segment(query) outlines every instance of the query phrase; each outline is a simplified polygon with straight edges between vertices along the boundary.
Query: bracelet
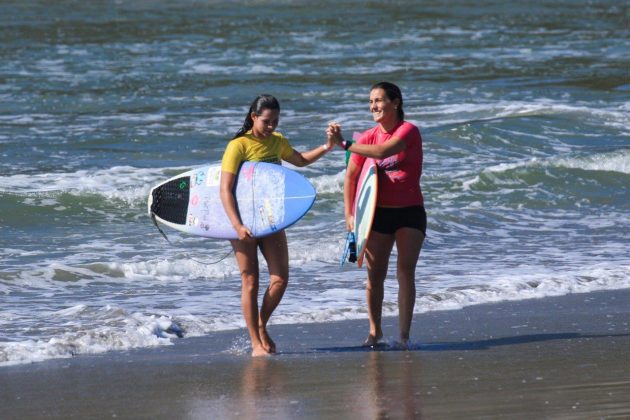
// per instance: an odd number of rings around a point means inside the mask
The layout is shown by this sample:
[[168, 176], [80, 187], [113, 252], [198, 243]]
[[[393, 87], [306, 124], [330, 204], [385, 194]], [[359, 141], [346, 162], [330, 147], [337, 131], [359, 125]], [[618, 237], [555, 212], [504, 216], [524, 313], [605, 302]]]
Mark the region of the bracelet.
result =
[[347, 151], [353, 142], [343, 141], [341, 142], [341, 144], [342, 148]]
[[328, 152], [329, 148], [330, 149], [328, 145], [326, 144], [322, 145], [321, 147], [324, 152]]

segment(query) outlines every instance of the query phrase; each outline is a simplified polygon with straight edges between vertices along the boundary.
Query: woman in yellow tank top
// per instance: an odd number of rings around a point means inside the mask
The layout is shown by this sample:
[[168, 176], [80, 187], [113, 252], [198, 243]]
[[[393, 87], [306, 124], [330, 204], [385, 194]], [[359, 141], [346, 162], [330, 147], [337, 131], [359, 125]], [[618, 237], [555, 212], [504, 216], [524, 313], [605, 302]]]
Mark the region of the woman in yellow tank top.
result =
[[[299, 167], [308, 165], [316, 161], [332, 148], [333, 142], [329, 139], [326, 144], [305, 152], [299, 152], [293, 149], [286, 138], [275, 130], [279, 123], [280, 109], [278, 101], [272, 95], [260, 95], [253, 101], [247, 114], [243, 126], [229, 143], [223, 156], [221, 178], [221, 199], [226, 212], [239, 238], [231, 241], [240, 271], [242, 283], [241, 304], [252, 346], [252, 356], [263, 356], [276, 352], [276, 345], [267, 332], [267, 323], [274, 310], [278, 305], [287, 287], [289, 274], [288, 247], [285, 232], [281, 231], [262, 238], [253, 238], [251, 232], [242, 222], [237, 210], [235, 197], [233, 192], [237, 172], [242, 161], [262, 161], [279, 163], [283, 160]], [[270, 281], [264, 295], [260, 311], [258, 305], [259, 271], [257, 250], [259, 247], [268, 265]]]

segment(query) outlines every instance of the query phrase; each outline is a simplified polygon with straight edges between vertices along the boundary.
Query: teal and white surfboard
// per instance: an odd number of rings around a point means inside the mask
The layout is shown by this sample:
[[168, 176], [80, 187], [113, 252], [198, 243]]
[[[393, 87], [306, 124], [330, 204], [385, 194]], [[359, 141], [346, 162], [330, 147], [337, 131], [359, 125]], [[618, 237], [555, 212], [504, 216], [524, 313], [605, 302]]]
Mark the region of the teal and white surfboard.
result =
[[356, 242], [357, 258], [357, 263], [358, 267], [362, 267], [366, 247], [369, 237], [376, 208], [376, 204], [378, 188], [377, 170], [378, 168], [374, 159], [369, 158], [365, 160], [358, 179], [353, 209], [354, 209], [354, 233]]

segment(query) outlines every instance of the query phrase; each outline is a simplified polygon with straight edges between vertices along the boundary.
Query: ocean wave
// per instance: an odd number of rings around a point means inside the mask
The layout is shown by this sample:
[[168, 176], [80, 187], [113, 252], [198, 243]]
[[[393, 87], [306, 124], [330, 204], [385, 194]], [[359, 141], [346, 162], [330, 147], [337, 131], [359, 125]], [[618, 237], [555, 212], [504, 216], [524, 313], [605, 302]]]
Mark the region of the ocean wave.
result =
[[212, 255], [192, 251], [188, 254], [169, 259], [160, 259], [135, 262], [113, 263], [107, 263], [108, 269], [121, 275], [126, 279], [139, 281], [143, 280], [158, 281], [172, 283], [184, 282], [191, 278], [204, 278], [223, 279], [230, 276], [238, 277], [239, 273], [230, 248], [226, 241], [225, 249], [212, 252]]
[[[0, 176], [0, 193], [18, 197], [23, 204], [38, 206], [59, 206], [60, 195], [67, 194], [78, 196], [97, 195], [107, 200], [108, 205], [118, 205], [126, 208], [139, 206], [145, 203], [151, 188], [161, 182], [177, 174], [192, 169], [188, 167], [148, 168], [140, 168], [128, 166], [117, 166], [112, 168], [66, 172], [30, 174], [19, 174], [4, 176]], [[302, 172], [314, 174], [308, 178], [314, 185], [318, 193], [337, 193], [342, 192], [343, 180], [343, 172], [337, 172], [332, 175], [315, 175], [321, 171], [310, 168]]]
[[626, 174], [630, 174], [630, 149], [626, 149], [612, 152], [577, 158], [555, 158], [552, 163], [558, 167], [577, 169], [588, 171], [613, 172]]
[[241, 73], [247, 75], [302, 75], [305, 73], [298, 69], [292, 64], [275, 61], [273, 65], [250, 65], [245, 67], [241, 66], [227, 65], [220, 65], [213, 62], [207, 62], [197, 59], [192, 59], [187, 61], [183, 65], [183, 69], [178, 72], [183, 75], [200, 74], [204, 74], [223, 75], [227, 76]]
[[[23, 286], [34, 290], [49, 291], [62, 290], [67, 287], [67, 283], [73, 283], [74, 287], [87, 287], [93, 283], [137, 282], [145, 285], [156, 284], [162, 286], [184, 284], [192, 278], [223, 279], [230, 277], [238, 278], [239, 273], [228, 242], [224, 240], [225, 244], [222, 249], [209, 249], [180, 251], [174, 246], [164, 251], [174, 255], [131, 262], [106, 262], [72, 263], [71, 259], [89, 259], [94, 256], [92, 250], [84, 257], [79, 254], [66, 257], [63, 261], [46, 262], [39, 259], [29, 266], [0, 273], [0, 291], [6, 294], [19, 294]], [[103, 248], [103, 253], [113, 249], [118, 253], [125, 251], [114, 244], [109, 248]]]
[[[588, 173], [613, 173], [610, 183], [616, 185], [620, 182], [615, 174], [630, 175], [630, 149], [624, 149], [611, 152], [599, 153], [586, 156], [566, 157], [554, 157], [543, 159], [534, 158], [529, 160], [511, 163], [504, 163], [488, 167], [482, 170], [480, 174], [471, 179], [463, 180], [462, 185], [464, 190], [495, 186], [516, 185], [539, 185], [545, 189], [555, 184], [561, 187], [572, 188], [579, 187], [580, 179], [585, 180], [594, 177]], [[552, 175], [547, 171], [551, 169], [568, 169], [580, 171], [578, 180], [568, 173]], [[542, 182], [541, 178], [551, 179], [566, 178], [571, 178], [571, 185], [567, 185], [563, 182], [559, 183], [553, 182]], [[597, 182], [601, 183], [606, 182], [606, 177], [598, 177]]]
[[19, 174], [4, 176], [0, 176], [0, 193], [36, 198], [41, 197], [53, 200], [49, 202], [38, 203], [44, 205], [56, 205], [55, 198], [64, 193], [75, 195], [97, 194], [111, 201], [117, 201], [126, 206], [137, 204], [138, 200], [145, 200], [152, 186], [162, 180], [189, 169], [188, 167], [168, 168], [139, 168], [128, 166], [116, 166], [108, 169], [81, 170], [70, 172], [57, 172], [30, 174]]
[[323, 175], [314, 177], [310, 177], [309, 180], [314, 186], [318, 194], [336, 194], [343, 193], [343, 186], [345, 174], [345, 170], [342, 170], [332, 175]]
[[533, 101], [504, 101], [460, 103], [451, 103], [444, 105], [424, 106], [409, 116], [423, 122], [421, 126], [431, 128], [433, 132], [443, 126], [448, 129], [451, 125], [481, 122], [507, 118], [517, 118], [539, 116], [552, 116], [565, 115], [576, 121], [582, 121], [586, 119], [592, 120], [596, 123], [618, 129], [625, 133], [630, 123], [630, 116], [623, 106], [603, 108], [599, 107], [591, 107], [586, 105], [578, 106], [550, 99], [540, 98]]

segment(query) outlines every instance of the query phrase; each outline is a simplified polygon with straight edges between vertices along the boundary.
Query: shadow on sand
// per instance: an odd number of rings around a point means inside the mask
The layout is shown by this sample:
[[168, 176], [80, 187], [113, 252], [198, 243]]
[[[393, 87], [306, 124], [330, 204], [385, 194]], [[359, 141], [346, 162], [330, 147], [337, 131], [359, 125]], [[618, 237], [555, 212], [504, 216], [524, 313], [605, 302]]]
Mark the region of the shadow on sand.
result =
[[484, 350], [500, 346], [506, 346], [540, 342], [555, 340], [568, 340], [591, 339], [618, 337], [628, 337], [630, 334], [612, 334], [594, 335], [575, 333], [555, 333], [551, 334], [538, 334], [522, 335], [509, 337], [493, 338], [484, 340], [451, 342], [441, 342], [417, 344], [413, 343], [406, 349], [395, 343], [380, 343], [374, 346], [362, 346], [328, 347], [314, 348], [313, 351], [318, 352], [360, 352], [383, 351], [453, 351], [476, 350]]

